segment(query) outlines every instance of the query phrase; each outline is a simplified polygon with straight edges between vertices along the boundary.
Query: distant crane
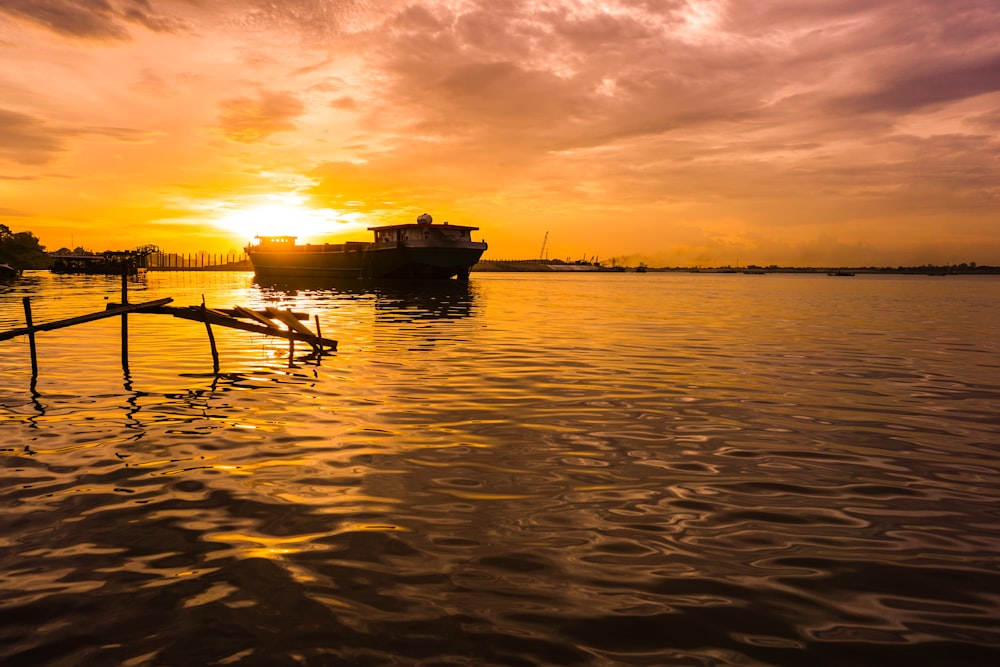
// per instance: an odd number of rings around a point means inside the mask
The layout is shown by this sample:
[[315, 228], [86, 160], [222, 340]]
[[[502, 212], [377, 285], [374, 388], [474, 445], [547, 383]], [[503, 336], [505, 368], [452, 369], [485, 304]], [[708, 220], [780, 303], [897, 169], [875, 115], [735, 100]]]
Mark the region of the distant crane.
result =
[[540, 260], [547, 258], [545, 256], [548, 234], [550, 233], [546, 230], [543, 240], [539, 256]]

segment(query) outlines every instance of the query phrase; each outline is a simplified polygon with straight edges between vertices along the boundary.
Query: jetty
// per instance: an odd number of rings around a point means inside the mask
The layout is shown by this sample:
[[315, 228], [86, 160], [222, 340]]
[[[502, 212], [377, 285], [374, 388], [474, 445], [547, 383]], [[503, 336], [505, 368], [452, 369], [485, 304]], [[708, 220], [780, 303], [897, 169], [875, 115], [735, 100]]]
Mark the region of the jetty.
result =
[[54, 273], [61, 274], [117, 275], [125, 270], [133, 276], [146, 267], [148, 257], [159, 251], [155, 245], [145, 245], [132, 250], [118, 251], [106, 251], [99, 253], [75, 254], [77, 253], [63, 254], [54, 253], [49, 255], [53, 262], [50, 271]]
[[231, 308], [209, 308], [202, 297], [202, 304], [182, 307], [172, 305], [173, 298], [167, 297], [140, 303], [128, 303], [127, 283], [133, 267], [128, 260], [122, 262], [121, 303], [108, 303], [104, 310], [39, 324], [33, 321], [30, 296], [22, 297], [26, 326], [0, 332], [0, 342], [20, 336], [28, 336], [33, 377], [37, 376], [38, 368], [35, 334], [42, 332], [51, 331], [111, 317], [122, 317], [122, 367], [127, 367], [127, 331], [129, 314], [157, 314], [204, 323], [212, 352], [214, 372], [219, 373], [219, 357], [212, 326], [221, 326], [289, 340], [289, 363], [294, 359], [294, 346], [297, 341], [311, 345], [313, 355], [318, 357], [337, 348], [338, 341], [323, 337], [318, 316], [315, 316], [315, 333], [303, 323], [309, 320], [308, 314], [270, 307], [257, 310], [237, 305]]

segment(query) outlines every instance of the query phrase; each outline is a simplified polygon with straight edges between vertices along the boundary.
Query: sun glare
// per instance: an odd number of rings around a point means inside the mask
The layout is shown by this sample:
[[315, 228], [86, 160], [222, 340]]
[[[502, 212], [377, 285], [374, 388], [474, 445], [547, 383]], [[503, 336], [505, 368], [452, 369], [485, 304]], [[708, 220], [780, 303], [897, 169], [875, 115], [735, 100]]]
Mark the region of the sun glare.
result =
[[317, 209], [308, 207], [297, 197], [274, 197], [265, 202], [248, 205], [223, 205], [219, 207], [221, 215], [214, 225], [248, 241], [256, 236], [281, 235], [296, 236], [300, 242], [307, 243], [321, 240], [332, 235], [355, 230], [362, 226], [354, 223], [355, 214], [345, 214], [333, 209]]

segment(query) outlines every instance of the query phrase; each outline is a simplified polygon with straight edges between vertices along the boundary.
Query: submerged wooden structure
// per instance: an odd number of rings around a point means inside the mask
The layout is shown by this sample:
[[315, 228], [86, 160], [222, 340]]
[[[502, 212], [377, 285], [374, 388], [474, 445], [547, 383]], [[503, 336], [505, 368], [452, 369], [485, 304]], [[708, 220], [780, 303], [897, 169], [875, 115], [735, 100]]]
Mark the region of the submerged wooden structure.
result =
[[133, 313], [161, 314], [204, 323], [212, 351], [214, 372], [219, 373], [219, 357], [212, 329], [212, 325], [238, 329], [289, 340], [289, 363], [294, 359], [294, 347], [296, 340], [311, 345], [313, 355], [318, 356], [337, 349], [337, 341], [322, 337], [318, 315], [315, 319], [316, 333], [302, 323], [310, 318], [307, 314], [269, 307], [259, 311], [237, 305], [232, 309], [210, 308], [203, 301], [201, 305], [181, 307], [172, 306], [173, 299], [169, 297], [133, 304], [128, 302], [127, 282], [131, 267], [126, 264], [122, 269], [121, 303], [109, 303], [105, 310], [39, 324], [34, 324], [29, 297], [22, 297], [26, 326], [0, 332], [0, 342], [24, 335], [28, 336], [33, 377], [37, 375], [37, 355], [35, 334], [111, 317], [122, 317], [122, 361], [124, 369], [128, 367], [127, 340], [127, 315]]

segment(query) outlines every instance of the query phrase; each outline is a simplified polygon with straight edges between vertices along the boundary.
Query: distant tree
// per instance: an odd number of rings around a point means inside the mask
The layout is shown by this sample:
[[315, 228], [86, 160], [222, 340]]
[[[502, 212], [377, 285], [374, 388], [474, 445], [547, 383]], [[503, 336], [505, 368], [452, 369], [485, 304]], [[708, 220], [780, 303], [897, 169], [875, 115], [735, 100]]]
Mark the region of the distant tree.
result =
[[50, 267], [50, 260], [39, 240], [30, 232], [12, 232], [8, 226], [0, 223], [0, 263], [5, 263], [19, 269], [43, 269]]

